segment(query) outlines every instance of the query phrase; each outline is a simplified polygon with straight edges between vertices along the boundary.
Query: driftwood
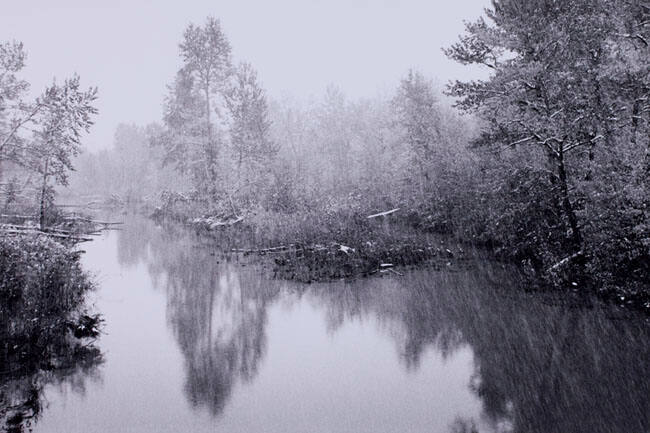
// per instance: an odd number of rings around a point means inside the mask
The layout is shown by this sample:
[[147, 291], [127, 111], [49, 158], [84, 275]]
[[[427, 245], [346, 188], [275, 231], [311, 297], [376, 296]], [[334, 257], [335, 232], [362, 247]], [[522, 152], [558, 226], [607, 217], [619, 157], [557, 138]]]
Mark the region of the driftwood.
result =
[[396, 208], [390, 210], [367, 216], [367, 219], [370, 219], [378, 217], [386, 216], [394, 213], [400, 210], [400, 208]]

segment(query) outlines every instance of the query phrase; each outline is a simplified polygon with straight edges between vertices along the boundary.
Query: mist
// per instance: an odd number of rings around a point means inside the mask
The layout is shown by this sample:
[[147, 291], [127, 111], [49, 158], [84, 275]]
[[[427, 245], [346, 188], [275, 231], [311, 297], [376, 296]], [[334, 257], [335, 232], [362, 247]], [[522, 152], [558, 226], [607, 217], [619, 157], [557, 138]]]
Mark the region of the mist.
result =
[[0, 18], [0, 432], [171, 431], [543, 433], [548, 431], [622, 433], [650, 430], [650, 382], [642, 367], [649, 365], [650, 257], [650, 10], [641, 0], [502, 0], [443, 3], [416, 1], [252, 2], [115, 2], [100, 4], [67, 0], [4, 4]]

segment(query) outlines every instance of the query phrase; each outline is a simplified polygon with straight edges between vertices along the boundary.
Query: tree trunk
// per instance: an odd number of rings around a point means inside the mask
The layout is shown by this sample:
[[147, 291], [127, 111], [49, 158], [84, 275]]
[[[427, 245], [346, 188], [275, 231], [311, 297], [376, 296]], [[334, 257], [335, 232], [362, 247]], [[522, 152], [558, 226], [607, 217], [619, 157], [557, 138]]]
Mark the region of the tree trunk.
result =
[[45, 230], [45, 206], [47, 187], [47, 182], [48, 174], [47, 174], [49, 167], [49, 158], [46, 158], [44, 171], [43, 176], [41, 192], [40, 203], [39, 222], [41, 231]]
[[[635, 148], [637, 144], [637, 134], [639, 122], [638, 121], [640, 113], [641, 91], [635, 85], [635, 89], [633, 93], [634, 102], [633, 103], [631, 115], [632, 119], [632, 126], [631, 141]], [[628, 72], [628, 82], [635, 83]]]
[[211, 110], [210, 98], [209, 89], [210, 84], [209, 81], [206, 81], [204, 90], [205, 94], [206, 102], [206, 115], [207, 137], [207, 144], [210, 149], [212, 142], [212, 127], [210, 118]]
[[206, 125], [207, 129], [206, 146], [205, 150], [207, 163], [206, 172], [208, 185], [207, 187], [210, 198], [213, 202], [216, 202], [218, 189], [217, 182], [218, 173], [216, 168], [217, 160], [217, 153], [215, 140], [213, 134], [213, 126], [211, 120], [210, 86], [210, 81], [206, 78], [204, 90], [206, 101]]
[[565, 213], [569, 221], [569, 223], [572, 233], [571, 238], [576, 251], [580, 250], [582, 245], [582, 239], [576, 215], [570, 200], [564, 157], [563, 153], [561, 151], [558, 158], [558, 175], [562, 197], [562, 205]]
[[587, 181], [591, 181], [593, 176], [593, 170], [594, 152], [594, 148], [595, 144], [593, 140], [594, 137], [592, 133], [590, 142], [588, 146], [588, 153], [587, 172], [586, 172], [584, 180]]
[[[605, 105], [603, 102], [603, 94], [600, 82], [596, 76], [592, 76], [591, 80], [595, 90], [595, 98], [596, 130], [592, 131], [589, 135], [589, 137], [587, 169], [584, 180], [591, 181], [593, 177], [593, 168], [595, 156], [594, 152], [596, 143], [594, 139], [601, 133], [605, 141], [605, 146], [608, 150], [612, 148], [611, 139], [611, 128], [608, 126], [607, 115], [604, 111], [606, 110]], [[591, 69], [595, 71], [598, 70], [599, 64], [599, 60], [595, 60]], [[601, 57], [600, 53], [594, 59], [600, 59]]]
[[563, 211], [557, 192], [558, 186], [558, 176], [554, 173], [554, 169], [557, 165], [556, 158], [553, 153], [547, 152], [547, 161], [549, 168], [548, 173], [549, 181], [551, 188], [552, 193], [551, 196], [554, 208], [559, 216]]
[[[638, 137], [639, 121], [641, 113], [641, 103], [640, 92], [636, 91], [634, 96], [635, 100], [632, 110], [632, 122], [631, 141], [635, 148], [636, 148], [638, 141]], [[650, 140], [648, 140], [644, 160], [645, 164], [644, 171], [646, 176], [650, 176]]]

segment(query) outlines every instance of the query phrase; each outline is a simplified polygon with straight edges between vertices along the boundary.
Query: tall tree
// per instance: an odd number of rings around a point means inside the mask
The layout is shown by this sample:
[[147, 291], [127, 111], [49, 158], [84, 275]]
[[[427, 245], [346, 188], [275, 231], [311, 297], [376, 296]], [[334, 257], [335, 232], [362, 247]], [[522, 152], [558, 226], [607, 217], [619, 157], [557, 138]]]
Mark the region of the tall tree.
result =
[[[647, 48], [648, 21], [630, 24], [620, 19], [620, 15], [629, 17], [641, 4], [634, 0], [537, 0], [522, 2], [511, 0], [492, 0], [493, 8], [486, 11], [490, 23], [483, 19], [467, 24], [467, 33], [455, 44], [445, 51], [448, 56], [464, 64], [481, 64], [494, 71], [487, 81], [457, 82], [450, 87], [450, 93], [459, 98], [458, 106], [469, 111], [478, 111], [488, 125], [480, 141], [488, 145], [531, 146], [544, 153], [550, 175], [549, 194], [557, 194], [560, 211], [566, 216], [575, 251], [580, 251], [582, 244], [581, 226], [577, 214], [578, 198], [572, 195], [571, 180], [586, 172], [589, 179], [594, 148], [598, 145], [610, 143], [613, 132], [629, 126], [635, 104], [620, 98], [621, 76], [629, 76], [630, 68], [620, 61], [619, 48], [632, 42], [642, 49]], [[635, 67], [635, 80], [647, 98], [648, 69], [642, 72]], [[633, 34], [624, 29], [629, 25], [635, 29]]]
[[515, 252], [512, 256], [533, 262], [533, 266], [554, 282], [564, 284], [580, 280], [607, 287], [643, 288], [650, 274], [650, 218], [647, 210], [650, 97], [650, 9], [639, 0], [534, 0], [523, 2], [512, 0], [493, 0], [486, 18], [468, 24], [459, 42], [445, 50], [448, 56], [464, 64], [482, 65], [492, 71], [488, 79], [469, 82], [455, 82], [448, 87], [461, 109], [477, 113], [483, 119], [483, 131], [476, 143], [495, 157], [484, 159], [485, 173], [490, 172], [491, 191], [481, 189], [480, 198], [490, 204], [488, 212], [496, 216], [485, 227]]
[[40, 224], [43, 229], [45, 225], [46, 208], [52, 197], [53, 191], [49, 182], [52, 178], [59, 184], [67, 185], [67, 172], [73, 169], [72, 160], [79, 153], [81, 134], [88, 131], [93, 122], [92, 117], [98, 112], [93, 104], [97, 96], [97, 88], [92, 88], [82, 91], [78, 75], [66, 80], [61, 84], [54, 83], [45, 89], [44, 93], [34, 100], [27, 99], [28, 83], [17, 75], [25, 65], [26, 55], [22, 43], [8, 42], [0, 45], [0, 164], [7, 161], [38, 174], [41, 180], [39, 190]]
[[395, 110], [398, 124], [402, 131], [404, 141], [409, 146], [412, 157], [412, 163], [418, 168], [420, 179], [420, 192], [424, 195], [424, 189], [431, 179], [432, 174], [432, 164], [436, 156], [440, 157], [440, 150], [442, 146], [441, 121], [441, 115], [440, 108], [431, 83], [418, 72], [409, 71], [406, 77], [402, 79], [396, 95], [393, 100], [393, 106]]
[[223, 142], [224, 105], [223, 96], [226, 84], [232, 73], [231, 56], [231, 47], [217, 19], [209, 17], [203, 26], [189, 25], [183, 35], [183, 39], [179, 46], [183, 65], [177, 74], [174, 83], [168, 87], [169, 93], [164, 102], [164, 130], [152, 137], [154, 144], [161, 145], [165, 154], [163, 159], [167, 162], [173, 162], [181, 172], [189, 172], [198, 191], [212, 201], [217, 200], [220, 190], [219, 179], [220, 171], [219, 164]]
[[81, 134], [88, 131], [93, 122], [92, 117], [98, 112], [93, 104], [97, 97], [97, 88], [92, 88], [85, 90], [80, 89], [80, 81], [78, 76], [65, 80], [62, 85], [53, 84], [45, 90], [44, 94], [38, 99], [38, 103], [45, 107], [29, 147], [25, 160], [25, 165], [41, 175], [40, 204], [40, 223], [41, 229], [45, 229], [46, 219], [46, 208], [52, 194], [50, 179], [61, 185], [67, 185], [68, 179], [68, 171], [73, 170], [72, 159], [79, 154]]
[[219, 138], [218, 133], [215, 129], [215, 121], [221, 117], [220, 104], [222, 104], [222, 94], [228, 78], [232, 74], [231, 55], [231, 48], [218, 20], [212, 17], [208, 17], [203, 27], [190, 24], [183, 34], [183, 41], [180, 45], [181, 56], [184, 63], [183, 70], [190, 82], [183, 83], [193, 85], [189, 92], [194, 92], [202, 98], [204, 107], [201, 114], [204, 121], [202, 133], [202, 155], [204, 159], [203, 163], [211, 191], [214, 193], [218, 176]]
[[269, 136], [271, 123], [269, 119], [268, 107], [265, 94], [257, 79], [257, 74], [250, 64], [242, 63], [236, 70], [231, 84], [225, 94], [225, 100], [230, 116], [230, 143], [237, 170], [237, 190], [254, 188], [259, 187], [261, 182], [267, 181], [270, 171], [270, 165], [277, 154], [278, 148]]
[[343, 192], [355, 183], [352, 178], [353, 174], [351, 156], [351, 150], [353, 135], [351, 117], [351, 104], [347, 97], [338, 86], [331, 84], [326, 87], [322, 100], [314, 108], [313, 114], [316, 121], [315, 128], [313, 132], [317, 151], [322, 160], [314, 169], [321, 172], [321, 177], [332, 191]]
[[202, 101], [194, 85], [194, 78], [184, 68], [177, 73], [174, 83], [168, 86], [168, 93], [164, 102], [163, 116], [164, 128], [150, 131], [153, 143], [163, 148], [163, 163], [173, 165], [180, 173], [188, 173], [195, 177], [194, 181], [198, 183], [200, 178], [205, 178], [205, 162], [203, 151], [205, 139], [202, 135], [205, 131], [202, 119], [204, 114]]

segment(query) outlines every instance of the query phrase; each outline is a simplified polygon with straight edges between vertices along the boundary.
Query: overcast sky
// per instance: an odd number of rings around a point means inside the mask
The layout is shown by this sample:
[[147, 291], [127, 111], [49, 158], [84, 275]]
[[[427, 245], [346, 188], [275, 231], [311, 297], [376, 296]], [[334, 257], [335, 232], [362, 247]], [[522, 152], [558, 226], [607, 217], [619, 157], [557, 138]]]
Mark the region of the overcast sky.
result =
[[391, 91], [409, 68], [417, 69], [442, 83], [454, 78], [469, 78], [477, 73], [444, 58], [441, 48], [455, 41], [463, 29], [463, 20], [474, 20], [488, 4], [488, 0], [435, 1], [431, 0], [232, 0], [163, 1], [159, 0], [4, 0], [0, 17], [0, 40], [18, 40], [24, 42], [28, 55], [28, 63], [24, 76], [38, 92], [55, 77], [62, 79], [78, 72], [84, 85], [99, 86], [99, 116], [91, 134], [84, 141], [88, 149], [96, 149], [111, 146], [115, 127], [120, 122], [147, 123], [160, 120], [162, 98], [179, 65], [178, 46], [184, 29], [190, 21], [201, 25], [209, 14], [218, 18], [231, 43], [235, 61], [247, 60], [258, 70], [259, 76], [270, 97], [321, 95], [329, 83], [337, 85], [350, 97], [370, 96]]

